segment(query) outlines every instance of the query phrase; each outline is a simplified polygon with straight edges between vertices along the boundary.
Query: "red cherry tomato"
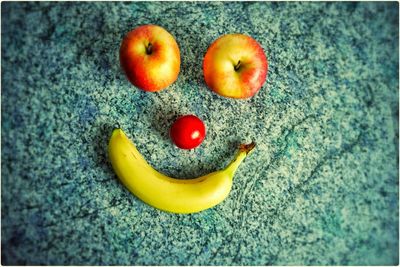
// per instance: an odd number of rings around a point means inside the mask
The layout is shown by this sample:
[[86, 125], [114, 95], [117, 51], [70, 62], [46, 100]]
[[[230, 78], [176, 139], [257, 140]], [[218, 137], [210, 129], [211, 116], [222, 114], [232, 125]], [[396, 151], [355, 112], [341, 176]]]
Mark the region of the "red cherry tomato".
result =
[[177, 147], [184, 149], [191, 149], [196, 147], [201, 144], [205, 137], [206, 131], [204, 123], [197, 117], [193, 115], [186, 115], [180, 117], [175, 121], [171, 127], [170, 131], [170, 135], [173, 141]]

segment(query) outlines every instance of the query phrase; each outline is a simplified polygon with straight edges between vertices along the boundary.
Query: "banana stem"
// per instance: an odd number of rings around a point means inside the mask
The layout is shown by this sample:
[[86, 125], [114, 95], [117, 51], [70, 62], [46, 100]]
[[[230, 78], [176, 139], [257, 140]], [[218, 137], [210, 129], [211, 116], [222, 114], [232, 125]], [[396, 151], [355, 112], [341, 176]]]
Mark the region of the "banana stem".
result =
[[241, 163], [247, 156], [255, 147], [255, 143], [253, 142], [249, 144], [241, 144], [239, 147], [239, 151], [236, 156], [235, 158], [226, 168], [227, 171], [231, 172], [232, 176], [232, 178], [234, 174], [240, 165]]

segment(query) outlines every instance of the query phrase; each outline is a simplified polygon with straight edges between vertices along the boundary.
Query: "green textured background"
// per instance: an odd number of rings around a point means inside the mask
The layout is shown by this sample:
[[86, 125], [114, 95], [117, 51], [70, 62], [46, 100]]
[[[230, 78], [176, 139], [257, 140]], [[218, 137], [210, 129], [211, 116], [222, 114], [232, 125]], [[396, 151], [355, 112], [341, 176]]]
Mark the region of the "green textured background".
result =
[[[310, 265], [396, 265], [399, 257], [398, 230], [398, 118], [399, 56], [398, 3], [318, 3], [158, 2], [148, 3], [19, 3], [2, 2], [1, 69], [1, 131], [1, 224], [2, 264], [114, 265], [180, 264], [213, 265]], [[117, 120], [150, 163], [158, 169], [174, 177], [192, 177], [222, 168], [231, 160], [239, 143], [254, 140], [259, 146], [238, 170], [230, 197], [214, 208], [192, 215], [169, 214], [151, 208], [130, 194], [118, 181], [107, 160], [106, 149], [112, 126]], [[253, 36], [265, 50], [270, 66], [267, 82], [255, 97], [242, 101], [221, 98], [206, 88], [202, 75], [202, 59], [208, 46], [221, 35], [238, 31]], [[122, 36], [136, 26], [149, 23], [161, 25], [174, 35], [181, 49], [182, 68], [178, 81], [160, 93], [144, 93], [129, 84], [119, 66], [118, 51]], [[168, 136], [168, 129], [175, 117], [188, 113], [195, 114], [204, 120], [208, 134], [203, 144], [194, 151], [182, 151], [173, 146]]]

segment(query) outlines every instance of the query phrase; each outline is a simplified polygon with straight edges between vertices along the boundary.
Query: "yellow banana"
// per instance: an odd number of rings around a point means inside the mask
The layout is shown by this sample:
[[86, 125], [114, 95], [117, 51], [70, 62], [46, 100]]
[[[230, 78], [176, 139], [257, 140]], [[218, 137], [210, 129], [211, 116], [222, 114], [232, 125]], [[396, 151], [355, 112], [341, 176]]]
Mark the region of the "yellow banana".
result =
[[212, 207], [223, 201], [228, 195], [232, 187], [233, 177], [235, 172], [243, 160], [250, 152], [255, 147], [254, 143], [240, 146], [239, 151], [235, 158], [225, 169], [218, 171], [193, 179], [177, 179], [169, 177], [159, 172], [150, 166], [131, 141], [121, 129], [115, 129], [110, 139], [108, 149], [109, 157], [114, 170], [121, 181], [133, 194], [146, 203], [161, 210], [176, 213], [192, 213], [201, 211]]

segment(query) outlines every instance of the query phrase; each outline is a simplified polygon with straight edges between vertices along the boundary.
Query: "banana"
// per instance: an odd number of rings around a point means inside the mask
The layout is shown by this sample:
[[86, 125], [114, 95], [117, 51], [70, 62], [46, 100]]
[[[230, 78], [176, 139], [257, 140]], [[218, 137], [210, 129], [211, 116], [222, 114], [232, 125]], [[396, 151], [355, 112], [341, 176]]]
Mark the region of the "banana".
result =
[[146, 203], [161, 210], [174, 213], [195, 213], [212, 207], [223, 201], [228, 195], [232, 188], [233, 178], [234, 174], [241, 163], [256, 145], [253, 143], [246, 145], [240, 145], [239, 151], [236, 156], [225, 169], [213, 172], [197, 178], [191, 179], [177, 179], [169, 177], [155, 170], [145, 159], [121, 129], [118, 128], [113, 130], [108, 147], [109, 158], [115, 172], [121, 181], [133, 194]]

